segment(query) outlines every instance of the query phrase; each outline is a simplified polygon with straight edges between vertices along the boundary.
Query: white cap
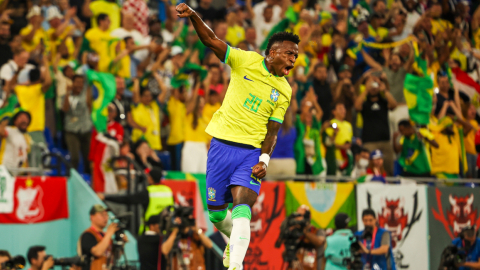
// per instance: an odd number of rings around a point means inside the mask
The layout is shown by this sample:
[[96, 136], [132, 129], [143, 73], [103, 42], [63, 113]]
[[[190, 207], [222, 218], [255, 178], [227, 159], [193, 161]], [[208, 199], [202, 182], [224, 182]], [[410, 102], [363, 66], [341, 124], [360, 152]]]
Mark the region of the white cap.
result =
[[28, 19], [29, 19], [34, 16], [40, 16], [41, 14], [41, 8], [38, 6], [36, 5], [32, 7], [28, 13], [26, 17]]
[[47, 11], [46, 21], [49, 21], [56, 18], [62, 19], [63, 17], [63, 16], [60, 12], [57, 7], [53, 6], [51, 7], [49, 7]]
[[179, 46], [172, 46], [170, 54], [171, 57], [172, 55], [172, 57], [183, 53], [183, 49]]

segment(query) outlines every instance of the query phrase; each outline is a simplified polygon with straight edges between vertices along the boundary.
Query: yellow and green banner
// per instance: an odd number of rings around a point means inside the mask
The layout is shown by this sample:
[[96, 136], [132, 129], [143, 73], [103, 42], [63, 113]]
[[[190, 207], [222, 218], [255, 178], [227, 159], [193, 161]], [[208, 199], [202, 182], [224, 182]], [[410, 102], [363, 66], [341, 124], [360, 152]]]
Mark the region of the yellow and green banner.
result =
[[287, 216], [294, 212], [302, 205], [306, 205], [310, 208], [311, 214], [311, 224], [318, 228], [334, 228], [334, 218], [337, 213], [345, 213], [351, 218], [349, 226], [354, 226], [357, 222], [356, 213], [355, 188], [354, 183], [326, 183], [304, 182], [296, 182], [290, 181], [286, 183], [286, 193], [285, 206]]

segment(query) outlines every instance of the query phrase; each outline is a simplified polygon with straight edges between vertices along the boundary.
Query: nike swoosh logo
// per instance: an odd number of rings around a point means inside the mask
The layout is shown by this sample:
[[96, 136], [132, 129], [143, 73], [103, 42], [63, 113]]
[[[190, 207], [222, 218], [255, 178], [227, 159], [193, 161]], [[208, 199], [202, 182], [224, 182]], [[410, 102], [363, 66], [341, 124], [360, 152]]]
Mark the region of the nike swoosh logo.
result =
[[257, 183], [252, 180], [251, 179], [250, 184], [259, 186], [261, 185]]
[[249, 240], [246, 238], [241, 237], [238, 239], [245, 240]]
[[244, 78], [246, 80], [254, 82], [253, 80], [247, 78], [247, 75], [245, 75]]

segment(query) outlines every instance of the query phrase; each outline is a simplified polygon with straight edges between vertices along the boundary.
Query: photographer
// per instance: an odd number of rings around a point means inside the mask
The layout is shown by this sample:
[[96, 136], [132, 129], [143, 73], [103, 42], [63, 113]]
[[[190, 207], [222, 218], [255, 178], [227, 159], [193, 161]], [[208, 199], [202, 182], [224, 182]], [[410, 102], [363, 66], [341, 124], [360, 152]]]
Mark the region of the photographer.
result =
[[10, 260], [11, 258], [11, 256], [9, 252], [5, 250], [0, 250], [0, 270], [2, 270], [3, 269], [2, 264]]
[[[145, 214], [144, 221], [148, 220], [150, 216], [157, 215], [166, 207], [174, 204], [173, 194], [171, 189], [167, 186], [160, 184], [163, 176], [163, 171], [158, 168], [152, 168], [147, 174], [147, 179], [149, 186], [144, 190], [134, 194], [128, 195], [105, 195], [97, 192], [97, 194], [101, 200], [128, 205], [133, 205], [140, 204], [142, 207]], [[142, 223], [140, 230], [140, 234], [143, 233], [145, 228]]]
[[193, 216], [193, 208], [189, 207], [182, 207], [176, 209], [172, 224], [173, 228], [168, 237], [161, 246], [161, 251], [167, 258], [168, 269], [173, 270], [183, 269], [196, 270], [206, 270], [204, 255], [205, 252], [204, 247], [209, 249], [213, 247], [211, 240], [203, 234], [202, 230], [197, 228]]
[[90, 263], [83, 267], [83, 270], [102, 270], [108, 266], [112, 251], [112, 237], [118, 229], [117, 223], [111, 223], [108, 227], [106, 232], [102, 232], [107, 225], [109, 218], [106, 207], [97, 204], [91, 207], [90, 213], [91, 227], [84, 231], [80, 237], [79, 242], [79, 256], [86, 255], [87, 257], [87, 261]]
[[344, 213], [340, 213], [335, 216], [335, 223], [336, 231], [330, 236], [326, 238], [325, 257], [326, 263], [325, 270], [347, 270], [346, 261], [352, 258], [350, 250], [351, 250], [352, 239], [354, 235], [351, 230], [347, 228], [350, 221], [350, 219], [348, 215]]
[[160, 254], [160, 247], [162, 239], [160, 235], [160, 227], [159, 225], [161, 220], [159, 215], [155, 215], [150, 217], [146, 223], [147, 231], [142, 235], [138, 238], [137, 243], [140, 265], [140, 270], [155, 270], [166, 269], [166, 264], [165, 257]]
[[27, 259], [30, 265], [30, 270], [47, 270], [53, 267], [54, 265], [54, 260], [52, 256], [48, 256], [48, 258], [47, 259], [46, 248], [43, 246], [33, 246], [28, 249], [27, 255]]
[[369, 269], [396, 270], [391, 244], [391, 238], [390, 233], [386, 230], [377, 226], [376, 216], [374, 210], [370, 209], [365, 209], [362, 213], [362, 219], [365, 229], [356, 233], [356, 234], [360, 239], [360, 245], [362, 253], [362, 262], [364, 266], [368, 264]]
[[288, 264], [286, 269], [293, 270], [297, 269], [312, 270], [318, 270], [322, 269], [322, 265], [323, 247], [325, 240], [325, 235], [324, 231], [313, 227], [310, 223], [310, 212], [308, 206], [302, 205], [291, 215], [282, 223], [281, 234], [276, 244], [276, 247], [280, 247], [281, 242], [285, 245], [285, 251], [283, 255], [284, 264]]
[[476, 228], [471, 226], [468, 226], [463, 229], [459, 237], [455, 238], [452, 242], [452, 245], [456, 246], [459, 250], [459, 254], [466, 255], [465, 262], [460, 264], [459, 270], [476, 269], [480, 269], [480, 239], [477, 237]]

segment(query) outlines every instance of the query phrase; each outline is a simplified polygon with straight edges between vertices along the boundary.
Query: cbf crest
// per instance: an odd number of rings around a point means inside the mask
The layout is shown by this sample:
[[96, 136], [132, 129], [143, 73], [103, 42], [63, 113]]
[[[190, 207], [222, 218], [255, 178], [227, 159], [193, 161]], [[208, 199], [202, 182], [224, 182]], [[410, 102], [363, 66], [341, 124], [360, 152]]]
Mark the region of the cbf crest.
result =
[[208, 200], [211, 201], [217, 201], [215, 200], [216, 194], [216, 190], [214, 188], [210, 187], [209, 189], [208, 187]]
[[279, 94], [278, 90], [274, 89], [272, 89], [271, 93], [270, 98], [273, 102], [277, 102], [278, 98], [279, 98]]

